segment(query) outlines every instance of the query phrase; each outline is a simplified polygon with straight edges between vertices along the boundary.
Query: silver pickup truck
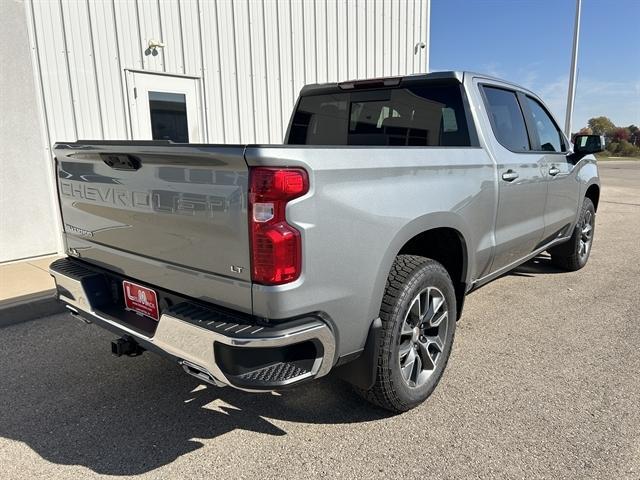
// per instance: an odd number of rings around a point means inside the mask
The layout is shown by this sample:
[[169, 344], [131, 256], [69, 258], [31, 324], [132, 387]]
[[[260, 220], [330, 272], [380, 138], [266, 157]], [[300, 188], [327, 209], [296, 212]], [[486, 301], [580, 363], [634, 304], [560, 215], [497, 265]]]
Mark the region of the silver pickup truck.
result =
[[590, 254], [600, 190], [595, 153], [604, 148], [601, 136], [576, 136], [573, 148], [537, 95], [514, 84], [467, 72], [442, 72], [423, 75], [307, 86], [301, 91], [283, 145], [236, 145], [180, 144], [167, 141], [85, 141], [55, 144], [58, 190], [68, 257], [52, 263], [59, 298], [73, 314], [115, 332], [120, 338], [111, 344], [114, 355], [137, 355], [148, 349], [167, 355], [200, 380], [250, 391], [271, 391], [322, 376], [333, 370], [376, 404], [393, 411], [405, 411], [423, 402], [434, 389], [445, 369], [466, 294], [547, 250], [553, 262], [569, 271], [583, 268]]

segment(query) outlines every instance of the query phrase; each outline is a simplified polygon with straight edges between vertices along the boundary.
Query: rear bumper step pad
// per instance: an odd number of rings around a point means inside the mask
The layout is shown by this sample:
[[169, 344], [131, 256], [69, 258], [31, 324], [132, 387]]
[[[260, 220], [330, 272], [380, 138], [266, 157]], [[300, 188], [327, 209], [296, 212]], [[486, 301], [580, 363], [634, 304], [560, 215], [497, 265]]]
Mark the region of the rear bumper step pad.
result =
[[70, 258], [64, 258], [51, 263], [50, 272], [55, 280], [59, 299], [85, 318], [104, 324], [145, 344], [149, 344], [179, 360], [190, 374], [206, 380], [210, 376], [210, 383], [227, 385], [244, 390], [271, 390], [327, 374], [333, 365], [336, 341], [328, 325], [317, 317], [311, 316], [272, 326], [260, 325], [248, 321], [248, 317], [233, 316], [186, 300], [163, 310], [155, 332], [150, 335], [133, 328], [106, 311], [114, 312], [113, 300], [108, 289], [107, 276], [109, 272]]

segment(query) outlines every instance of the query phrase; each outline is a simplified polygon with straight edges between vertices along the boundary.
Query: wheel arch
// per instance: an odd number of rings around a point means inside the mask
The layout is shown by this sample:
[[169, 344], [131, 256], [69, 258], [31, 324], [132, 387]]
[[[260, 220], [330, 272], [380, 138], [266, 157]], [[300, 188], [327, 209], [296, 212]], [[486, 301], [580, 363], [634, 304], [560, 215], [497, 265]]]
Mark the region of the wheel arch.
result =
[[589, 185], [585, 193], [585, 197], [590, 199], [594, 206], [595, 210], [597, 213], [600, 194], [600, 188], [598, 184], [594, 183]]
[[470, 268], [473, 260], [472, 249], [469, 244], [467, 229], [462, 219], [453, 213], [445, 212], [439, 214], [430, 214], [427, 218], [417, 219], [406, 226], [397, 234], [382, 263], [376, 284], [376, 294], [375, 298], [381, 301], [388, 276], [395, 258], [401, 254], [409, 254], [423, 256], [437, 261], [443, 265], [450, 275], [456, 291], [457, 316], [460, 317], [464, 303], [464, 298], [469, 284]]
[[581, 196], [578, 210], [578, 214], [581, 208], [583, 199], [588, 198], [592, 201], [597, 212], [600, 196], [600, 182], [597, 161], [589, 155], [580, 161], [576, 166], [576, 179], [580, 185], [580, 192]]

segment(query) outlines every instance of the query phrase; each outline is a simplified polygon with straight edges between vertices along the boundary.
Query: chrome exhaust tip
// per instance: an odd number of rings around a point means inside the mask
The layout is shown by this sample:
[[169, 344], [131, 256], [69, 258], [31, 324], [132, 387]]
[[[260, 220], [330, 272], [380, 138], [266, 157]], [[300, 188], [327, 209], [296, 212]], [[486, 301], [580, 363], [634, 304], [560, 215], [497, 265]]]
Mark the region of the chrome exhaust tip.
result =
[[197, 378], [202, 381], [218, 387], [224, 387], [228, 385], [218, 380], [214, 377], [205, 369], [186, 360], [183, 360], [179, 362], [186, 373], [192, 376]]

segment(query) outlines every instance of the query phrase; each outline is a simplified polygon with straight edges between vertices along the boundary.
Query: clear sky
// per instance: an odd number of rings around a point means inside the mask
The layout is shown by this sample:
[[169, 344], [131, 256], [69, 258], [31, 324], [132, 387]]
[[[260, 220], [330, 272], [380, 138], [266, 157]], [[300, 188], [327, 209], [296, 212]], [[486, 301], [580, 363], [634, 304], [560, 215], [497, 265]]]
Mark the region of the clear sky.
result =
[[[563, 128], [565, 115], [576, 0], [431, 0], [431, 70], [469, 70], [490, 74], [521, 84], [538, 94], [551, 109]], [[617, 126], [640, 125], [640, 0], [583, 0], [578, 63], [578, 77], [572, 131], [578, 131], [593, 116], [607, 115]]]

